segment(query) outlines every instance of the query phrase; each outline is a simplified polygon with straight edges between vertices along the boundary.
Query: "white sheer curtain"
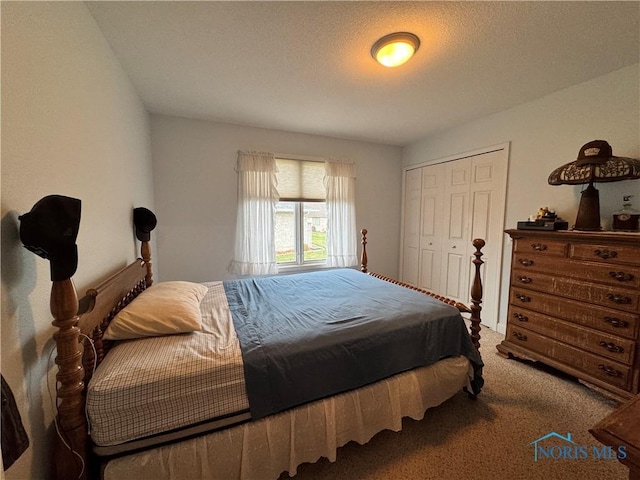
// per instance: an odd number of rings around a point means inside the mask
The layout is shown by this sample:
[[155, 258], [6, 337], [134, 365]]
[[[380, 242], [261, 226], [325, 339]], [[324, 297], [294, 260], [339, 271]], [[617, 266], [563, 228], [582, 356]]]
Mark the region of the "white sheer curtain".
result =
[[346, 267], [358, 265], [357, 250], [357, 238], [355, 214], [355, 167], [353, 163], [327, 161], [325, 165], [326, 169], [325, 183], [326, 189], [327, 223], [327, 237], [326, 241], [327, 251], [327, 266], [334, 267]]
[[234, 257], [229, 267], [231, 273], [243, 275], [261, 275], [278, 273], [275, 252], [275, 207], [279, 197], [276, 186], [276, 174], [277, 170], [274, 155], [270, 153], [239, 152], [237, 164], [238, 180], [238, 206]]

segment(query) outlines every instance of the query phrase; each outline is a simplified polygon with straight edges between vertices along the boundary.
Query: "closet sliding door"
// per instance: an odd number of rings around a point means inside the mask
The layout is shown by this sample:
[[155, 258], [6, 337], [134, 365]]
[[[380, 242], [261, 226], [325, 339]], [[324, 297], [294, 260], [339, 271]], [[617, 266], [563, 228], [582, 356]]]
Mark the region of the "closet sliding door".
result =
[[[471, 164], [470, 159], [462, 159], [445, 163], [445, 183], [442, 215], [444, 222], [444, 228], [442, 234], [442, 247], [439, 253], [443, 260], [443, 267], [441, 273], [441, 288], [438, 293], [468, 304], [469, 283], [468, 254], [470, 233], [469, 202], [470, 192]], [[435, 167], [423, 167], [428, 170]]]
[[422, 189], [421, 193], [422, 211], [420, 222], [420, 227], [419, 260], [419, 280], [415, 285], [436, 292], [441, 292], [442, 239], [444, 234], [444, 221], [443, 214], [445, 179], [445, 164], [441, 164], [426, 168], [421, 168], [422, 180]]
[[419, 272], [418, 267], [420, 243], [421, 205], [420, 198], [421, 194], [422, 178], [420, 170], [410, 170], [406, 172], [404, 182], [404, 206], [405, 220], [403, 224], [402, 260], [401, 269], [406, 282], [417, 286]]

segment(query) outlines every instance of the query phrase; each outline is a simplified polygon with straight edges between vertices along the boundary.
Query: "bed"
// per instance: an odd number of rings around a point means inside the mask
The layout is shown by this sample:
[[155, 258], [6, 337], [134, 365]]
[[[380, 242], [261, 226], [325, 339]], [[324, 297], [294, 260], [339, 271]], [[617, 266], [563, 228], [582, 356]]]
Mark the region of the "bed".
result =
[[[293, 476], [300, 464], [324, 457], [335, 462], [337, 448], [352, 440], [364, 444], [383, 429], [400, 430], [403, 417], [422, 419], [424, 412], [463, 390], [474, 400], [482, 386], [482, 361], [478, 352], [482, 290], [480, 271], [483, 240], [474, 240], [474, 277], [469, 306], [367, 271], [366, 230], [362, 230], [362, 271], [347, 269], [193, 284], [182, 282], [180, 298], [194, 296], [199, 324], [180, 333], [113, 341], [113, 331], [124, 314], [144, 305], [154, 291], [168, 299], [165, 288], [172, 281], [153, 285], [149, 242], [142, 242], [141, 258], [88, 292], [80, 302], [82, 314], [78, 315], [78, 299], [71, 279], [53, 282], [51, 302], [57, 348], [58, 409], [54, 461], [57, 478], [166, 478], [277, 479], [284, 471]], [[462, 312], [470, 315], [468, 331]]]

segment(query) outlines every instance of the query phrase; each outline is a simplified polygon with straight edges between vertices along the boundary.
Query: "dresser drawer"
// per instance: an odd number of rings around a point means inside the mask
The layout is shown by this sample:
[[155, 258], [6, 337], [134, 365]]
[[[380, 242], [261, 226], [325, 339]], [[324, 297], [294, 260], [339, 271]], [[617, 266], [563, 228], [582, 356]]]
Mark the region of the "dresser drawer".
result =
[[544, 256], [566, 257], [569, 245], [565, 242], [559, 241], [551, 241], [543, 239], [525, 237], [523, 238], [519, 238], [514, 241], [514, 252], [525, 254], [538, 254]]
[[640, 244], [636, 247], [629, 245], [610, 245], [584, 244], [576, 243], [570, 245], [569, 252], [569, 257], [578, 260], [586, 260], [596, 262], [603, 262], [609, 264], [627, 264], [640, 266]]
[[510, 305], [509, 310], [509, 321], [518, 326], [592, 352], [618, 361], [627, 365], [632, 365], [635, 356], [636, 342], [633, 340], [612, 335], [596, 330], [579, 326], [573, 323], [561, 320], [539, 313], [522, 308], [517, 305]]
[[[640, 326], [640, 314], [615, 310], [599, 306], [591, 305], [574, 300], [558, 297], [543, 293], [513, 287], [510, 293], [510, 303], [513, 307], [517, 307], [549, 315], [581, 325], [628, 338], [637, 339]], [[513, 317], [509, 317], [508, 322], [514, 322]]]
[[553, 359], [619, 388], [628, 390], [631, 378], [631, 368], [618, 362], [591, 353], [553, 339], [516, 326], [510, 325], [507, 331], [507, 339], [514, 344]]
[[[584, 282], [562, 277], [553, 276], [531, 271], [523, 271], [519, 269], [513, 269], [511, 281], [513, 287], [517, 286], [529, 289], [581, 300], [593, 304], [634, 312], [640, 311], [640, 290], [634, 289], [618, 288]], [[521, 302], [527, 302], [521, 298], [518, 298]]]
[[516, 253], [514, 256], [514, 269], [544, 272], [557, 272], [558, 275], [616, 286], [621, 286], [629, 288], [640, 288], [640, 267], [613, 265], [604, 265], [600, 263], [586, 262], [579, 262], [567, 260], [563, 261], [553, 257]]

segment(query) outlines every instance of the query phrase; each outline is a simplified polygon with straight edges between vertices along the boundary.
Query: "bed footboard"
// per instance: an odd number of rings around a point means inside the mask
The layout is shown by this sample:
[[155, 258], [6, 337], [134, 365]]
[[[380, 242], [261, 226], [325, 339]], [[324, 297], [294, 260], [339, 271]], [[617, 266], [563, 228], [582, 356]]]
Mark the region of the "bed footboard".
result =
[[368, 261], [366, 249], [367, 242], [366, 238], [368, 231], [362, 228], [361, 233], [362, 252], [361, 257], [361, 271], [375, 277], [425, 294], [455, 307], [461, 312], [470, 314], [470, 335], [474, 345], [478, 350], [480, 347], [481, 313], [482, 307], [481, 307], [483, 292], [482, 282], [480, 272], [480, 267], [484, 263], [481, 258], [483, 254], [481, 250], [485, 245], [484, 239], [474, 239], [472, 243], [475, 249], [473, 263], [475, 268], [475, 272], [470, 292], [471, 300], [471, 305], [469, 306], [460, 302], [424, 289], [415, 286], [383, 275], [368, 271]]

